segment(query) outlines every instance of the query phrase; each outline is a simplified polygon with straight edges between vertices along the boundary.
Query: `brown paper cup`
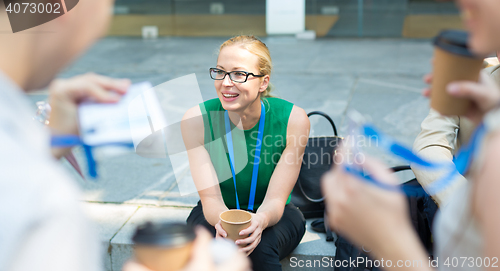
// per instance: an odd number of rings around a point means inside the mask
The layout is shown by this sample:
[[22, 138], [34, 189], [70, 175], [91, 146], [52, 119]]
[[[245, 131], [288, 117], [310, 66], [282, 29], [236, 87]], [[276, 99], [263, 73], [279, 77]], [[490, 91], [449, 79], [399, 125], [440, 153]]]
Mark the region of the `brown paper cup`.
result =
[[134, 245], [134, 251], [137, 262], [154, 271], [174, 271], [181, 270], [187, 263], [190, 257], [193, 244], [196, 236], [193, 228], [187, 225], [178, 223], [154, 223], [148, 222], [138, 227], [133, 237]]
[[192, 245], [192, 242], [180, 247], [170, 248], [155, 247], [151, 246], [138, 245], [134, 247], [135, 255], [136, 259], [139, 263], [152, 270], [157, 271], [177, 271], [182, 269], [187, 263], [190, 257]]
[[434, 66], [432, 87], [431, 96], [431, 107], [444, 115], [464, 115], [471, 105], [470, 99], [456, 98], [450, 95], [446, 90], [448, 84], [455, 81], [478, 81], [479, 75], [483, 62], [482, 60], [453, 54], [436, 47], [434, 57], [435, 62]]
[[229, 210], [220, 214], [221, 226], [225, 230], [227, 234], [227, 238], [228, 238], [234, 241], [248, 237], [250, 235], [240, 236], [239, 233], [240, 231], [245, 229], [249, 227], [251, 223], [252, 216], [249, 212], [242, 210]]

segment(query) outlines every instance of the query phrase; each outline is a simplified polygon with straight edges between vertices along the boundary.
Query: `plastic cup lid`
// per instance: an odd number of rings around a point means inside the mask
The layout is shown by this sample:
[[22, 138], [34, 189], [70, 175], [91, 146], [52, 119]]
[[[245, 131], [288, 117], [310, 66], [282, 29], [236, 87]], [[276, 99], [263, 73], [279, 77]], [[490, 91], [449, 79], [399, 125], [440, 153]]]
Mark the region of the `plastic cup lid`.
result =
[[154, 246], [171, 247], [180, 246], [193, 241], [196, 236], [193, 228], [187, 225], [178, 223], [157, 223], [147, 222], [137, 228], [135, 233], [132, 239], [136, 245], [147, 245]]
[[433, 43], [435, 46], [440, 48], [448, 52], [459, 55], [467, 57], [476, 58], [483, 58], [470, 51], [468, 44], [468, 40], [469, 36], [467, 32], [459, 30], [443, 30], [438, 36], [434, 38]]

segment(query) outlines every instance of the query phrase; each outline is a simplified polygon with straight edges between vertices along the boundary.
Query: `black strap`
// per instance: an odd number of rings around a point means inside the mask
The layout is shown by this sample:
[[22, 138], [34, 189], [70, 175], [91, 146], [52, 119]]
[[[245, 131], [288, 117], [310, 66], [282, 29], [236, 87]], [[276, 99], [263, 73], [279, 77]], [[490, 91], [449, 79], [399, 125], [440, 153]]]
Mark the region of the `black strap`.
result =
[[302, 193], [306, 199], [310, 201], [315, 203], [319, 203], [323, 202], [325, 197], [324, 196], [318, 199], [314, 199], [314, 198], [308, 196], [304, 190], [301, 183], [300, 178], [297, 182]]
[[311, 229], [316, 232], [324, 233], [326, 232], [326, 228], [324, 222], [324, 218], [320, 218], [311, 222]]
[[408, 165], [403, 165], [401, 166], [397, 166], [390, 168], [393, 172], [397, 172], [407, 170], [411, 170], [411, 167]]
[[328, 224], [329, 223], [325, 223], [326, 222], [328, 222], [328, 219], [327, 214], [328, 213], [324, 212], [323, 220], [324, 220], [324, 226], [326, 235], [326, 241], [329, 242], [333, 242], [334, 240], [333, 233], [330, 228]]
[[328, 219], [326, 219], [326, 213], [324, 213], [324, 218], [320, 218], [315, 220], [311, 222], [311, 229], [316, 232], [325, 233], [326, 235], [326, 241], [329, 242], [333, 242], [334, 240], [333, 232], [332, 232], [327, 223], [324, 222]]
[[307, 114], [308, 118], [309, 117], [313, 115], [318, 115], [322, 116], [327, 119], [330, 123], [333, 129], [335, 137], [336, 136], [338, 136], [337, 130], [335, 125], [332, 119], [326, 113], [319, 111], [314, 111]]
[[[395, 166], [389, 169], [394, 172], [394, 173], [407, 170], [412, 170], [410, 166], [408, 165], [403, 165], [399, 166]], [[418, 195], [418, 197], [427, 195], [423, 188], [419, 191], [414, 191], [416, 192], [411, 194], [411, 195], [417, 197]], [[415, 185], [414, 183], [418, 184], [415, 177], [413, 179], [403, 182], [402, 185], [411, 185], [409, 186]]]

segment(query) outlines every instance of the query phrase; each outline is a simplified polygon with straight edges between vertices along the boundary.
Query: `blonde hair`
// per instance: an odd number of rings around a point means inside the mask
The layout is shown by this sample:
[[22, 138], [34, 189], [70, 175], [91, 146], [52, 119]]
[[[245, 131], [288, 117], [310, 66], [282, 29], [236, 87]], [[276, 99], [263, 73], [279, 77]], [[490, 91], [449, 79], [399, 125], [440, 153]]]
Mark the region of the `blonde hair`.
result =
[[[239, 35], [241, 36], [236, 36], [224, 42], [220, 47], [219, 52], [226, 46], [239, 45], [243, 48], [250, 52], [258, 57], [258, 66], [260, 75], [271, 75], [272, 67], [272, 62], [269, 50], [267, 46], [261, 41], [253, 35]], [[261, 94], [260, 98], [270, 97], [274, 97], [270, 94], [274, 87], [269, 83], [265, 91]]]

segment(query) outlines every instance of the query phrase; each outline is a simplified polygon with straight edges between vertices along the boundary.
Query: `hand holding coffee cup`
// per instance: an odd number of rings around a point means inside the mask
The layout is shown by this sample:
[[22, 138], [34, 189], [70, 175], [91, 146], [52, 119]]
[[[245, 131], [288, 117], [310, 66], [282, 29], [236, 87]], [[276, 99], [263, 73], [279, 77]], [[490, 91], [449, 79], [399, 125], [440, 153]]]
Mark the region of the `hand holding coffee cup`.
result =
[[215, 227], [219, 236], [233, 240], [236, 245], [240, 246], [240, 251], [247, 255], [251, 254], [261, 241], [262, 233], [267, 227], [269, 223], [263, 215], [258, 213], [254, 214], [241, 210], [229, 210], [220, 214], [220, 221]]
[[[453, 97], [466, 99], [470, 100], [471, 104], [467, 110], [463, 115], [477, 124], [481, 121], [485, 113], [497, 106], [500, 102], [500, 90], [493, 79], [483, 71], [480, 72], [478, 82], [466, 81], [458, 81], [450, 82], [445, 88], [447, 93]], [[432, 85], [434, 76], [431, 72], [423, 77], [423, 81], [428, 85]], [[422, 95], [426, 97], [430, 98], [432, 91], [430, 86], [422, 91]], [[435, 62], [433, 58], [432, 65], [434, 66]]]
[[[240, 232], [250, 226], [252, 219], [252, 214], [246, 211], [242, 210], [232, 209], [234, 210], [229, 210], [222, 212], [219, 216], [220, 221], [218, 226], [216, 224], [216, 229], [217, 229], [219, 225], [226, 234], [225, 238], [228, 238], [234, 241], [248, 237], [248, 235], [241, 236]], [[219, 229], [218, 232], [222, 232]]]
[[240, 235], [249, 236], [244, 239], [236, 240], [236, 244], [241, 247], [239, 250], [247, 255], [250, 255], [259, 244], [262, 238], [262, 234], [264, 230], [269, 226], [269, 222], [266, 217], [263, 213], [258, 213], [256, 214], [252, 214], [252, 220], [250, 226], [240, 232]]
[[470, 99], [463, 96], [452, 95], [446, 90], [450, 87], [452, 93], [454, 84], [449, 86], [450, 83], [463, 81], [474, 82], [478, 82], [480, 73], [483, 63], [483, 58], [476, 55], [470, 51], [467, 44], [468, 40], [468, 35], [466, 32], [454, 30], [448, 30], [440, 33], [434, 40], [435, 49], [433, 65], [434, 67], [433, 72], [431, 98], [431, 107], [444, 115], [465, 115], [473, 105]]

